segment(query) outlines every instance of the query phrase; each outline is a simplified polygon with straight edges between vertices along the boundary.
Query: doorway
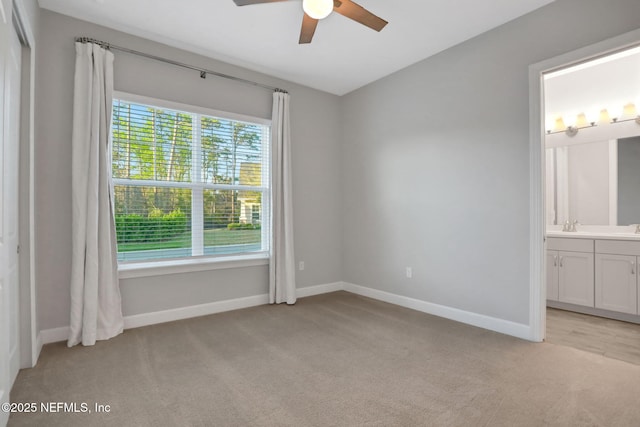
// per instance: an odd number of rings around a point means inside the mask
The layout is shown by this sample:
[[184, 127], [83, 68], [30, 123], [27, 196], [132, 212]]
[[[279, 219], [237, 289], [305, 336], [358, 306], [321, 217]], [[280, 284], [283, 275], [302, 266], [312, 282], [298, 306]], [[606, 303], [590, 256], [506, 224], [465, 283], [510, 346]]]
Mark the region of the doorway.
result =
[[[618, 154], [610, 149], [611, 143], [602, 132], [607, 126], [598, 126], [600, 118], [593, 115], [593, 111], [571, 111], [572, 117], [559, 119], [545, 117], [547, 112], [545, 85], [545, 77], [553, 73], [561, 74], [567, 70], [588, 68], [591, 61], [601, 61], [606, 57], [640, 46], [640, 29], [618, 37], [532, 65], [530, 69], [530, 181], [531, 185], [530, 238], [530, 289], [531, 293], [530, 320], [532, 341], [552, 340], [554, 332], [547, 336], [547, 320], [557, 323], [562, 320], [561, 312], [551, 311], [547, 317], [547, 303], [550, 298], [564, 299], [553, 293], [558, 292], [557, 283], [550, 283], [553, 279], [550, 270], [567, 261], [575, 261], [560, 254], [564, 247], [553, 247], [556, 243], [550, 239], [556, 233], [560, 233], [563, 227], [570, 227], [577, 218], [569, 218], [572, 204], [575, 213], [576, 206], [581, 206], [585, 217], [594, 212], [584, 210], [584, 206], [590, 206], [588, 202], [575, 203], [568, 191], [571, 187], [566, 170], [558, 171], [558, 165], [566, 164], [569, 149], [565, 148], [548, 153], [545, 144], [554, 139], [572, 140], [567, 146], [585, 144], [589, 138], [606, 140], [602, 150], [579, 148], [575, 150], [574, 157], [587, 154], [593, 156], [595, 152], [613, 154]], [[611, 192], [617, 184], [601, 187], [603, 195], [596, 197], [607, 203], [597, 215], [607, 221], [607, 226], [617, 225], [617, 213], [611, 201]], [[579, 289], [570, 289], [574, 285], [564, 286], [565, 300], [579, 294], [580, 298], [572, 301], [574, 306], [577, 300], [581, 304], [590, 305], [588, 298], [597, 299], [594, 289], [591, 294]], [[595, 273], [593, 264], [598, 262], [597, 257], [590, 264], [588, 256], [576, 263], [572, 267]], [[637, 132], [640, 126], [629, 119], [629, 125], [617, 121], [619, 116], [610, 118], [610, 123], [616, 123], [619, 128], [626, 126], [632, 132]], [[623, 320], [632, 321], [639, 316], [637, 311], [640, 301], [634, 303], [635, 317], [621, 316]], [[585, 310], [571, 320], [579, 319], [585, 314], [599, 314]], [[591, 252], [591, 258], [597, 255], [587, 246], [582, 249], [585, 253]], [[559, 304], [559, 309], [571, 309], [573, 304], [565, 305]], [[595, 113], [600, 113], [611, 106], [606, 105]], [[594, 108], [592, 104], [584, 106], [583, 110]], [[607, 157], [606, 161], [614, 164], [613, 157]], [[621, 105], [619, 114], [623, 114], [625, 105]], [[556, 234], [557, 237], [567, 237], [567, 235]], [[599, 232], [591, 226], [590, 231]], [[608, 168], [605, 175], [611, 173]], [[602, 163], [605, 159], [597, 158]], [[589, 227], [577, 225], [584, 229]]]
[[[34, 232], [33, 209], [33, 119], [35, 70], [33, 66], [35, 58], [33, 34], [22, 3], [4, 2], [0, 3], [0, 85], [0, 176], [0, 403], [8, 402], [10, 389], [20, 368], [33, 367], [37, 358], [37, 339], [35, 317], [35, 285], [33, 271], [33, 240]], [[0, 425], [5, 424], [8, 413], [0, 411]]]

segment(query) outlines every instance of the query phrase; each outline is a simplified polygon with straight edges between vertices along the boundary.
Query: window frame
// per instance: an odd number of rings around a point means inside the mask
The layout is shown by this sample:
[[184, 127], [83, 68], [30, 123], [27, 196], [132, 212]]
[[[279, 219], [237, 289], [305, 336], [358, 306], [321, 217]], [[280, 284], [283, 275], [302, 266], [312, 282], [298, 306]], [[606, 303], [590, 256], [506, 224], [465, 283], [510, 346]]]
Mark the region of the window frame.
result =
[[[113, 91], [113, 100], [121, 101], [182, 112], [193, 115], [194, 120], [192, 133], [194, 146], [193, 155], [192, 176], [190, 182], [178, 183], [170, 181], [124, 179], [111, 177], [112, 188], [117, 185], [186, 188], [192, 189], [192, 216], [191, 223], [199, 227], [203, 224], [202, 218], [203, 212], [193, 207], [201, 206], [204, 190], [261, 191], [263, 195], [261, 210], [268, 215], [268, 226], [261, 227], [261, 250], [257, 251], [220, 255], [206, 255], [200, 252], [204, 248], [203, 237], [203, 229], [192, 229], [192, 256], [180, 258], [164, 258], [142, 260], [118, 261], [119, 278], [140, 277], [240, 267], [266, 265], [270, 257], [272, 241], [271, 213], [271, 200], [272, 196], [271, 185], [271, 120], [155, 98], [121, 91]], [[200, 171], [201, 154], [200, 145], [200, 116], [205, 116], [263, 126], [262, 142], [266, 141], [267, 148], [262, 150], [261, 164], [269, 164], [268, 168], [262, 168], [262, 179], [263, 185], [259, 187], [242, 185], [203, 183]], [[110, 126], [110, 157], [113, 152], [112, 130]]]

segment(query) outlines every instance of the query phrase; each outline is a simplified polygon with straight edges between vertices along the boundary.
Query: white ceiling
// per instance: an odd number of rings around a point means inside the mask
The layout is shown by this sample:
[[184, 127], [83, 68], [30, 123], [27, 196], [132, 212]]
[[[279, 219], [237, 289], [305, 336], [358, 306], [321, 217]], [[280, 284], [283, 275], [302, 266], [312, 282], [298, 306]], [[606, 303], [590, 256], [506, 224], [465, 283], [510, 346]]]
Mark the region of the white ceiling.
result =
[[362, 6], [390, 23], [379, 33], [335, 13], [320, 22], [311, 45], [298, 45], [302, 15], [301, 0], [237, 7], [232, 0], [39, 0], [41, 7], [170, 45], [338, 95], [347, 93], [547, 4], [554, 0], [431, 0], [355, 0]]

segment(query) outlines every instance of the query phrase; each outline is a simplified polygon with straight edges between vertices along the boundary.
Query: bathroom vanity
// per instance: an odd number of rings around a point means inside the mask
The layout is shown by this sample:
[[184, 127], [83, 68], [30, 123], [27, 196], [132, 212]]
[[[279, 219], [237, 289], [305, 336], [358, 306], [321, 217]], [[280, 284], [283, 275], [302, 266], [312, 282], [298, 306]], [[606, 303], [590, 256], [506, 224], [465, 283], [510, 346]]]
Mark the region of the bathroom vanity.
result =
[[640, 260], [640, 235], [624, 227], [616, 227], [613, 232], [608, 230], [567, 232], [552, 230], [547, 231], [547, 306], [633, 322], [640, 323], [640, 281], [638, 277], [638, 264]]
[[640, 283], [638, 269], [640, 258], [640, 218], [640, 125], [633, 120], [625, 129], [617, 123], [580, 130], [577, 135], [557, 132], [546, 135], [545, 186], [547, 237], [546, 273], [548, 306], [599, 316], [640, 323]]

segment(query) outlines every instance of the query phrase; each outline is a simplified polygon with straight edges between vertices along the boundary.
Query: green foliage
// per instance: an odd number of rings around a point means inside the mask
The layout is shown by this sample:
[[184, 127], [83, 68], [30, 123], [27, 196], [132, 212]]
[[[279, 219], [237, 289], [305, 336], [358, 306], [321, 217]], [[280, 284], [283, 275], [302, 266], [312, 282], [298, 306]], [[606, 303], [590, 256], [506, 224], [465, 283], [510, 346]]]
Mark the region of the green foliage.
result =
[[123, 102], [114, 102], [112, 131], [113, 139], [113, 173], [115, 178], [123, 178], [183, 181], [190, 179], [191, 159], [192, 118], [188, 114]]
[[164, 213], [159, 209], [151, 209], [147, 217], [137, 214], [119, 214], [115, 215], [117, 238], [118, 243], [130, 243], [153, 242], [166, 240], [183, 233], [187, 230], [187, 216], [179, 208], [168, 213]]
[[[223, 214], [204, 214], [204, 229], [210, 229], [227, 228], [229, 221], [229, 215]], [[239, 220], [236, 217], [235, 220]]]
[[[244, 244], [255, 244], [261, 242], [261, 230], [247, 230], [241, 231], [229, 230], [226, 228], [221, 228], [204, 230], [204, 242], [205, 248], [210, 247], [231, 245]], [[177, 235], [168, 240], [159, 242], [148, 242], [118, 243], [118, 252], [143, 251], [150, 250], [184, 248], [190, 248], [192, 243], [190, 236], [190, 232], [187, 231], [181, 235]]]
[[145, 219], [143, 216], [136, 214], [115, 215], [117, 238], [118, 243], [127, 242], [144, 241], [144, 232], [141, 226]]
[[242, 223], [230, 223], [226, 226], [228, 230], [258, 230], [262, 229], [260, 224]]

